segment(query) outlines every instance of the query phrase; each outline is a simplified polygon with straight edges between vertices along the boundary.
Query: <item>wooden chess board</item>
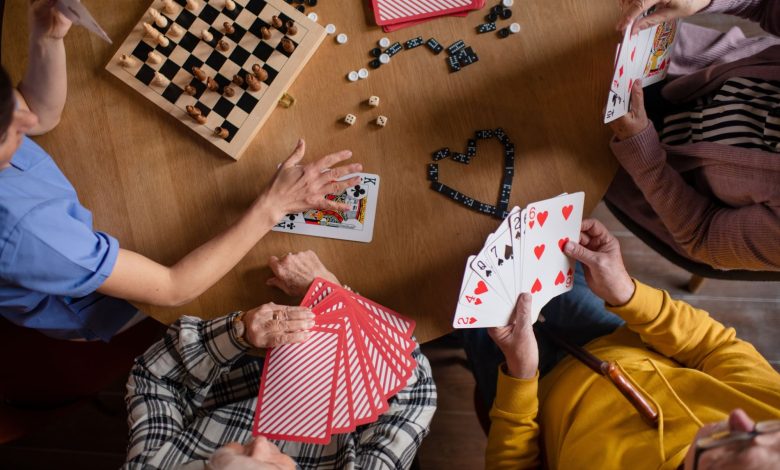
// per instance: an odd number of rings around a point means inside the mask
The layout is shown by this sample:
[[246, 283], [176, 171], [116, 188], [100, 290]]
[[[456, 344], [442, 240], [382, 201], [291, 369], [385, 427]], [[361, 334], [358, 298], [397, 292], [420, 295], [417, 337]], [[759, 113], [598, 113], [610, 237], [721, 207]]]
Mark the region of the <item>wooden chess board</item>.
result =
[[[141, 18], [106, 66], [107, 70], [232, 158], [238, 160], [277, 105], [280, 98], [287, 90], [326, 36], [325, 29], [282, 0], [235, 0], [235, 10], [226, 10], [224, 0], [198, 1], [198, 6], [191, 11], [187, 9], [185, 0], [173, 0], [176, 11], [171, 14], [164, 13], [162, 0], [154, 0], [150, 6], [156, 8], [168, 21], [165, 27], [158, 26], [148, 12]], [[269, 74], [257, 91], [250, 90], [245, 82], [240, 86], [230, 82], [236, 74], [242, 77], [252, 73], [253, 64], [258, 64]], [[149, 23], [168, 38], [169, 44], [164, 48], [146, 33], [143, 23]], [[219, 85], [214, 92], [192, 74], [192, 67], [198, 67]], [[206, 119], [204, 124], [197, 123], [186, 111], [187, 105], [197, 107]], [[289, 38], [296, 46], [292, 53], [286, 52], [281, 44], [282, 38]], [[174, 23], [183, 28], [183, 34], [175, 38], [169, 31]], [[147, 59], [153, 50], [162, 58], [159, 64], [153, 64]], [[133, 58], [133, 65], [127, 66], [119, 63], [123, 54]], [[297, 30], [294, 34], [287, 34], [287, 20], [293, 20]], [[167, 79], [167, 84], [159, 85], [154, 79], [157, 71]], [[272, 27], [272, 16], [278, 16], [284, 24], [277, 28]], [[214, 38], [208, 42], [201, 38], [202, 30], [208, 30]], [[219, 137], [214, 133], [217, 127], [228, 131], [227, 138]], [[271, 37], [263, 40], [261, 30], [264, 26], [270, 29]], [[221, 39], [230, 45], [225, 52], [216, 46]], [[232, 24], [235, 31], [225, 35], [224, 22]], [[229, 97], [222, 93], [230, 85], [236, 93]], [[195, 90], [192, 95], [184, 91], [188, 84]]]

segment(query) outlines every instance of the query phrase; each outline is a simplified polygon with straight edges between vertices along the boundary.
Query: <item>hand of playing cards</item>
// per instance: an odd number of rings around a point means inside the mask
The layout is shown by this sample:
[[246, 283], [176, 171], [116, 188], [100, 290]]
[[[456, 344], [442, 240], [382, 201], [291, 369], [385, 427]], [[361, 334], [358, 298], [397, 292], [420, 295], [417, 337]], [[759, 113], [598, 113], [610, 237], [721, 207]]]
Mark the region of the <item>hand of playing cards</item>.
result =
[[284, 345], [270, 350], [265, 359], [252, 434], [270, 438], [319, 444], [329, 443], [332, 434], [351, 433], [357, 426], [375, 421], [388, 407], [387, 399], [405, 387], [417, 365], [411, 354], [417, 344], [412, 338], [415, 322], [397, 313], [330, 282], [316, 278], [300, 305], [310, 307], [316, 316], [312, 336], [304, 342]]
[[563, 253], [564, 245], [570, 240], [578, 243], [583, 215], [584, 192], [563, 195], [531, 204], [521, 211], [519, 207], [515, 207], [494, 233], [489, 236], [479, 254], [468, 258], [453, 324], [453, 328], [479, 328], [504, 326], [508, 324], [519, 295], [525, 292], [532, 294], [532, 322], [536, 321], [542, 307], [554, 297], [572, 289], [575, 262]]

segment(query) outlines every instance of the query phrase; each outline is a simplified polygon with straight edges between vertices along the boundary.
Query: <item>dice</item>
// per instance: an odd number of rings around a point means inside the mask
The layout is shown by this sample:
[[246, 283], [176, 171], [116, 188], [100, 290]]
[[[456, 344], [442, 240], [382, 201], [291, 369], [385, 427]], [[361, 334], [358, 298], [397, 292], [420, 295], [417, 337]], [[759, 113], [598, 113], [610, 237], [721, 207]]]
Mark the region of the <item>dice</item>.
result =
[[385, 127], [387, 123], [388, 118], [384, 116], [381, 115], [377, 117], [376, 121], [376, 125], [380, 127]]
[[379, 106], [380, 98], [377, 96], [371, 96], [368, 100], [368, 105], [371, 107], [377, 107]]
[[350, 126], [352, 126], [356, 121], [356, 116], [352, 114], [347, 114], [344, 119], [344, 123], [345, 123]]

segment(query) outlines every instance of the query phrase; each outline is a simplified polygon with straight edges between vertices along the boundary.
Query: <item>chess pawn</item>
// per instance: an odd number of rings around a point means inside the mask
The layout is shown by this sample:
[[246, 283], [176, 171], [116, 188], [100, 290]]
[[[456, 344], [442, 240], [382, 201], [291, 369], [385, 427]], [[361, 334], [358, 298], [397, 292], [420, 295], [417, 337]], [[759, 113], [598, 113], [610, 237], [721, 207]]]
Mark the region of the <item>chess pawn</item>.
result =
[[186, 85], [184, 88], [184, 92], [189, 95], [192, 96], [193, 96], [196, 94], [197, 90], [191, 85]]
[[208, 31], [210, 30], [206, 29], [203, 29], [201, 33], [201, 38], [203, 41], [210, 42], [213, 40], [213, 34]]
[[290, 36], [294, 36], [297, 32], [297, 27], [294, 22], [293, 20], [288, 20], [286, 24], [286, 34]]
[[230, 86], [226, 86], [223, 90], [223, 94], [224, 96], [229, 98], [234, 96], [235, 94], [235, 90], [234, 88]]
[[205, 124], [207, 119], [202, 114], [199, 108], [197, 108], [191, 105], [186, 105], [186, 111], [194, 120], [200, 124]]
[[267, 40], [271, 39], [271, 32], [269, 28], [265, 26], [264, 26], [260, 28], [260, 32], [262, 37], [262, 39]]
[[173, 0], [164, 0], [162, 1], [163, 5], [162, 11], [170, 15], [174, 14], [176, 12], [176, 8], [174, 3]]
[[149, 63], [156, 65], [161, 63], [162, 62], [162, 58], [157, 52], [151, 51], [153, 52], [149, 52], [147, 59]]
[[223, 23], [224, 30], [226, 35], [230, 35], [234, 33], [235, 33], [235, 28], [231, 23], [227, 21]]
[[192, 73], [198, 80], [202, 82], [206, 81], [207, 77], [207, 76], [199, 67], [193, 66], [192, 71]]
[[237, 75], [234, 75], [232, 79], [232, 82], [236, 85], [240, 87], [244, 85], [244, 80], [241, 76]]
[[162, 28], [166, 27], [168, 24], [168, 20], [163, 16], [160, 13], [155, 7], [149, 7], [149, 13], [152, 19], [156, 25]]
[[288, 53], [292, 53], [295, 49], [295, 44], [288, 38], [284, 38], [281, 40], [281, 44], [284, 51]]
[[143, 26], [143, 27], [147, 35], [151, 37], [152, 39], [156, 39], [159, 34], [159, 31], [154, 28], [150, 23], [144, 21]]
[[229, 135], [229, 134], [228, 130], [220, 127], [216, 127], [215, 130], [215, 135], [221, 138], [226, 139]]
[[256, 79], [261, 82], [265, 81], [268, 77], [268, 72], [262, 67], [258, 64], [254, 64], [252, 67], [252, 72], [253, 72]]
[[174, 23], [169, 30], [168, 33], [171, 37], [180, 37], [182, 36], [184, 32], [181, 26], [177, 24]]
[[199, 4], [198, 0], [186, 0], [186, 3], [185, 8], [188, 10], [192, 11], [196, 10], [199, 6]]
[[135, 59], [130, 56], [126, 54], [122, 54], [120, 57], [119, 61], [120, 65], [127, 68], [132, 67], [137, 64], [136, 63]]
[[246, 76], [246, 82], [248, 86], [251, 91], [257, 91], [261, 89], [261, 83], [254, 75], [248, 74]]
[[236, 6], [235, 2], [232, 0], [225, 0], [224, 8], [229, 11], [231, 11], [235, 10]]
[[271, 23], [274, 28], [280, 28], [283, 26], [283, 22], [282, 21], [278, 16], [274, 15], [272, 18]]
[[163, 75], [159, 72], [155, 72], [155, 77], [154, 75], [153, 83], [156, 85], [163, 86], [167, 86], [168, 84], [168, 79]]
[[158, 43], [161, 47], [165, 48], [169, 46], [169, 41], [167, 37], [161, 33], [156, 37], [157, 44]]
[[222, 39], [218, 41], [217, 48], [222, 51], [225, 52], [229, 50], [230, 46], [228, 42], [223, 39]]
[[207, 88], [212, 91], [217, 91], [219, 87], [218, 83], [213, 79], [211, 77], [207, 77]]

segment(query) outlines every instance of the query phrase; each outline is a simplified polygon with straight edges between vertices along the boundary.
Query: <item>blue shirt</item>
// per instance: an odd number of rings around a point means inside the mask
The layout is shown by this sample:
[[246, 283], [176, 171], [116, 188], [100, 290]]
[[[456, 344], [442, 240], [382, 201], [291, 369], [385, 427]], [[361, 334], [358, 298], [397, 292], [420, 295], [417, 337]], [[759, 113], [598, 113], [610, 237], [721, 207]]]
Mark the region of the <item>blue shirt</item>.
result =
[[94, 292], [110, 274], [118, 256], [119, 242], [107, 234], [93, 230], [91, 213], [80, 204], [75, 190], [48, 154], [30, 139], [24, 136], [22, 144], [13, 156], [10, 167], [0, 171], [0, 315], [18, 325], [36, 329], [50, 336], [63, 339], [83, 338], [109, 340], [138, 310], [125, 301]]

